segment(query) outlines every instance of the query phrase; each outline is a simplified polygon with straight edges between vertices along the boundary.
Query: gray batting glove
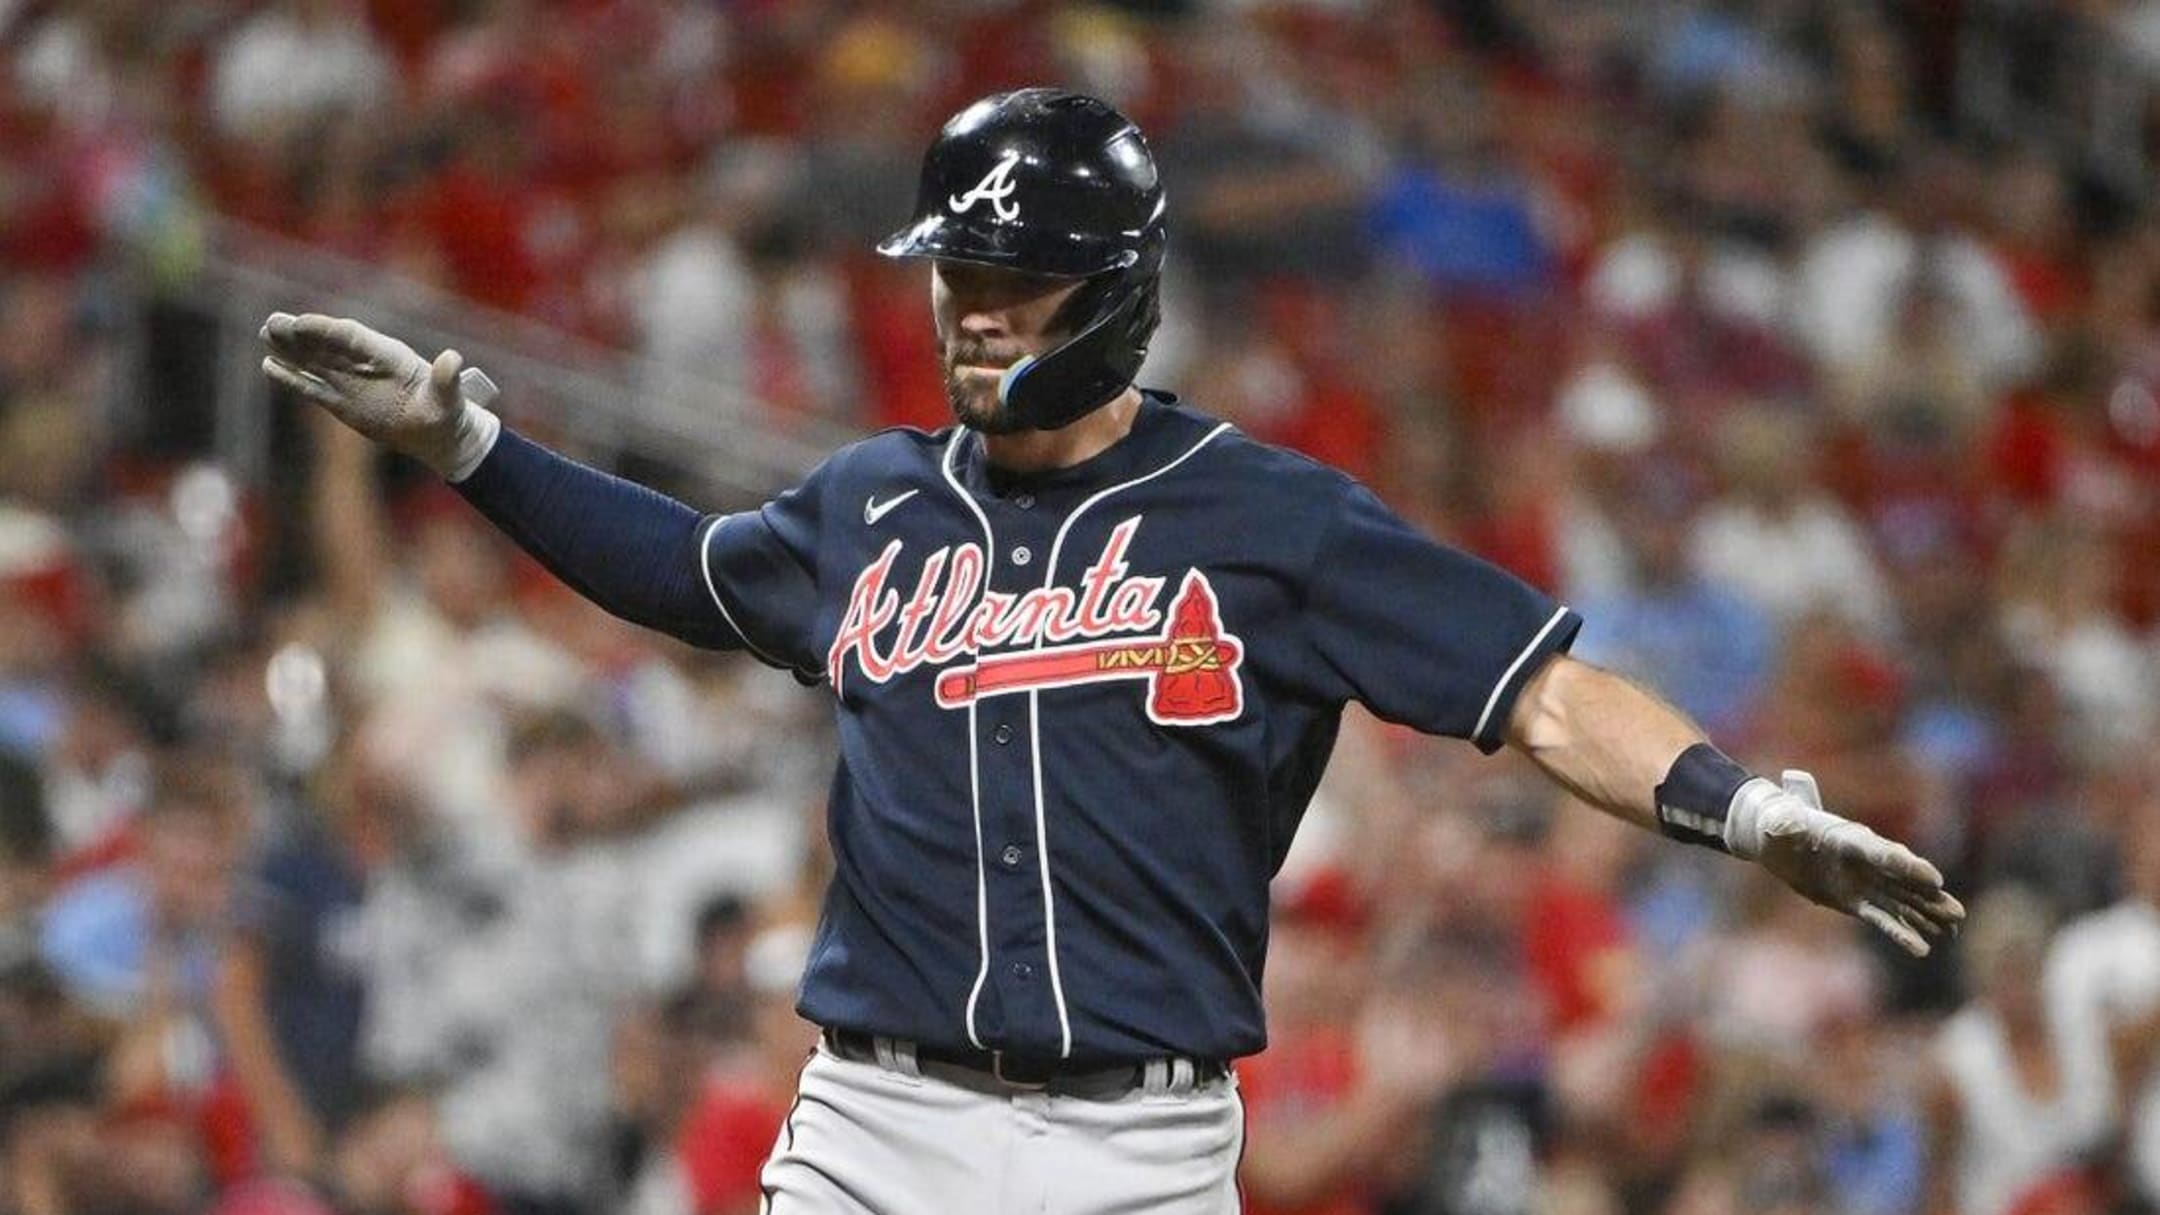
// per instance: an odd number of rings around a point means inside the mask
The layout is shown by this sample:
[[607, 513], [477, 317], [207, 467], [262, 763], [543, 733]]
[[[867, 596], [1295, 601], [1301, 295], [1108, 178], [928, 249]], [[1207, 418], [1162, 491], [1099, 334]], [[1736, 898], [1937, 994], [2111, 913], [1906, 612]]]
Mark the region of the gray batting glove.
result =
[[479, 465], [500, 435], [500, 422], [486, 407], [496, 394], [495, 387], [479, 369], [464, 369], [460, 353], [446, 349], [430, 363], [404, 343], [351, 320], [311, 314], [298, 316], [273, 312], [258, 334], [273, 351], [261, 364], [267, 377], [320, 407], [366, 437], [421, 461], [452, 482], [463, 480]]
[[1824, 810], [1814, 777], [1802, 770], [1785, 770], [1781, 788], [1760, 777], [1745, 783], [1733, 798], [1725, 827], [1726, 846], [1737, 856], [1753, 859], [1796, 891], [1820, 905], [1860, 918], [1915, 957], [1929, 954], [1932, 940], [1954, 934], [1966, 915], [1962, 904], [1945, 890], [1939, 869], [1901, 844], [1883, 837], [1868, 827]]

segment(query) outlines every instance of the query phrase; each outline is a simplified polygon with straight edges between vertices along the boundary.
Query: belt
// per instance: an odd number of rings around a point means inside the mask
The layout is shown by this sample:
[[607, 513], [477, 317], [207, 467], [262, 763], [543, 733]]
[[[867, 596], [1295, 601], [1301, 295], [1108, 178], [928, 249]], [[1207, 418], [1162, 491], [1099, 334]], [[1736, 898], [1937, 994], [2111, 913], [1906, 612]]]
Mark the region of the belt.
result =
[[1070, 1060], [1000, 1051], [946, 1048], [882, 1037], [859, 1031], [825, 1028], [820, 1038], [831, 1053], [843, 1059], [892, 1067], [895, 1058], [911, 1058], [918, 1067], [927, 1064], [956, 1069], [1013, 1088], [1043, 1090], [1070, 1095], [1103, 1098], [1120, 1096], [1155, 1082], [1168, 1092], [1182, 1075], [1192, 1085], [1228, 1076], [1230, 1069], [1225, 1062], [1175, 1057], [1107, 1064], [1075, 1064]]

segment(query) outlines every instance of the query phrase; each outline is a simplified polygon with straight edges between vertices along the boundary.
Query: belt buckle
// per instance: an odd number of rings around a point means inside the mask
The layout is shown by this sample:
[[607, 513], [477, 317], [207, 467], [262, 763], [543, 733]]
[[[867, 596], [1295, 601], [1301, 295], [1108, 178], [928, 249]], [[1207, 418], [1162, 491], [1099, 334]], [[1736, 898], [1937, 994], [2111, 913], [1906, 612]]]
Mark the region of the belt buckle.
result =
[[1038, 1091], [1048, 1089], [1053, 1079], [1047, 1077], [1039, 1081], [1019, 1079], [1008, 1075], [1005, 1068], [1006, 1060], [1006, 1052], [994, 1049], [991, 1053], [992, 1072], [996, 1079], [1005, 1084], [1015, 1087]]

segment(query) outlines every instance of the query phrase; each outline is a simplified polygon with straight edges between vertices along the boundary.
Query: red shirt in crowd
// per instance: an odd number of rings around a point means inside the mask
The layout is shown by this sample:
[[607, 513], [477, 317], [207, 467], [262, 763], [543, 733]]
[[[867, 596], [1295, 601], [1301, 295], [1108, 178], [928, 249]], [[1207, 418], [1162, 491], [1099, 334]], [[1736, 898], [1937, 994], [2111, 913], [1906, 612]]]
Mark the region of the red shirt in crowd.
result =
[[676, 1139], [676, 1151], [686, 1176], [692, 1210], [706, 1215], [754, 1210], [760, 1197], [759, 1176], [788, 1113], [788, 1104], [776, 1099], [767, 1088], [735, 1079], [710, 1079], [683, 1122]]
[[[1348, 1100], [1359, 1080], [1357, 1048], [1350, 1032], [1342, 1026], [1324, 1025], [1302, 1030], [1276, 1029], [1267, 1050], [1237, 1063], [1239, 1086], [1249, 1127], [1270, 1123], [1294, 1124], [1318, 1116]], [[1374, 1209], [1369, 1197], [1353, 1186], [1344, 1186], [1315, 1201], [1295, 1207], [1272, 1206], [1246, 1194], [1244, 1204], [1246, 1215], [1368, 1215]]]

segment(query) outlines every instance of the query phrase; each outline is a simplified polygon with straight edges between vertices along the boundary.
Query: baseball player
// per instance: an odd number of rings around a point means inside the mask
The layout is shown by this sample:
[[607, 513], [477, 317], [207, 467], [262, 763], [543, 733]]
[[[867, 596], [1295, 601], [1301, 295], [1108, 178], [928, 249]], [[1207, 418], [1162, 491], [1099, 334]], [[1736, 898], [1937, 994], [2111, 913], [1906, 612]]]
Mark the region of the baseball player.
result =
[[1346, 475], [1250, 438], [1169, 394], [1133, 385], [1155, 326], [1166, 230], [1164, 193], [1142, 133], [1108, 104], [1062, 91], [1030, 89], [984, 98], [954, 116], [927, 151], [914, 220], [878, 247], [887, 256], [926, 259], [943, 371], [957, 424], [935, 434], [895, 428], [846, 447], [760, 510], [715, 517], [554, 454], [502, 425], [454, 350], [429, 360], [351, 320], [275, 314], [264, 327], [267, 375], [375, 440], [427, 463], [552, 572], [608, 611], [700, 646], [743, 650], [831, 694], [841, 750], [827, 812], [835, 869], [800, 991], [799, 1012], [824, 1030], [762, 1180], [775, 1213], [1232, 1212], [1243, 1122], [1231, 1062], [1264, 1047], [1260, 993], [1271, 881], [1325, 766], [1345, 703], [1491, 751], [1511, 745], [1579, 798], [1632, 822], [1763, 865], [1806, 898], [1861, 918], [1916, 956], [1963, 918], [1933, 865], [1824, 807], [1805, 772], [1759, 778], [1722, 754], [1676, 711], [1626, 681], [1566, 656], [1577, 616], [1500, 569], [1424, 538]]

